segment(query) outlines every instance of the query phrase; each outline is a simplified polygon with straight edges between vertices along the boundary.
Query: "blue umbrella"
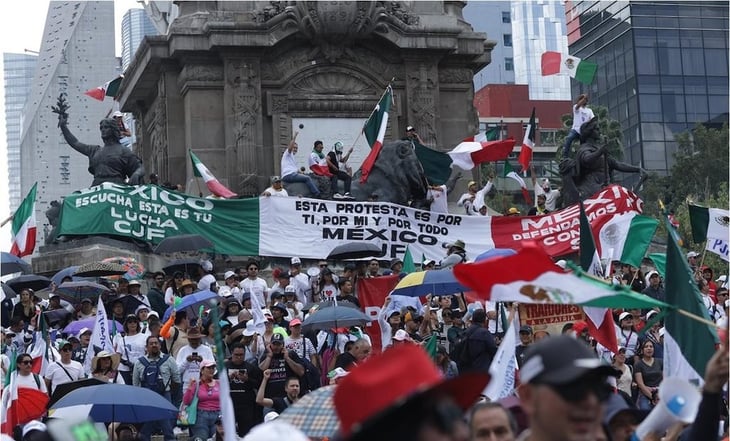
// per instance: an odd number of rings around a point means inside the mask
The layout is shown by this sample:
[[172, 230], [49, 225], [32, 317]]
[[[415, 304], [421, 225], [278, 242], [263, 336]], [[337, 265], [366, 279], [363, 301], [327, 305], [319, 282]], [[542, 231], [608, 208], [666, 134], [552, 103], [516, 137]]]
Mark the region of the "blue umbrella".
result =
[[[193, 314], [197, 314], [194, 308], [213, 299], [218, 297], [218, 294], [209, 290], [204, 290], [185, 296], [177, 306], [171, 306], [166, 310], [162, 320], [164, 322], [169, 318], [173, 310], [180, 311], [186, 309], [190, 309]], [[188, 315], [190, 318], [190, 313]]]
[[173, 418], [177, 417], [178, 409], [174, 406], [161, 395], [149, 389], [129, 385], [115, 384], [103, 384], [76, 389], [69, 393], [54, 404], [50, 409], [55, 411], [76, 406], [89, 409], [89, 417], [98, 422], [112, 422], [139, 423]]
[[51, 277], [52, 282], [56, 284], [57, 286], [61, 284], [63, 278], [68, 276], [71, 277], [73, 281], [78, 281], [83, 279], [77, 276], [74, 276], [74, 274], [78, 268], [78, 266], [72, 266], [67, 268], [66, 268], [59, 271]]
[[[76, 320], [67, 325], [62, 331], [67, 334], [72, 334], [76, 335], [81, 329], [86, 328], [93, 330], [96, 322], [96, 317], [85, 318], [87, 319]], [[111, 320], [107, 320], [107, 329], [111, 330], [115, 328], [119, 330], [123, 330], [123, 325], [117, 321]]]
[[425, 296], [429, 294], [436, 295], [447, 295], [470, 291], [471, 289], [461, 284], [455, 277], [452, 268], [447, 269], [421, 271], [408, 274], [397, 284], [391, 293], [393, 295], [400, 295], [412, 297], [418, 297]]
[[308, 315], [302, 324], [303, 329], [311, 330], [315, 330], [335, 328], [339, 327], [364, 326], [372, 320], [358, 309], [350, 307], [333, 305], [317, 310], [315, 313]]
[[475, 261], [477, 262], [496, 257], [501, 257], [508, 256], [516, 254], [516, 251], [511, 249], [499, 248], [494, 248], [483, 253], [476, 257]]
[[20, 272], [26, 274], [32, 273], [32, 269], [31, 265], [19, 257], [7, 252], [0, 252], [0, 263], [1, 273], [4, 275]]

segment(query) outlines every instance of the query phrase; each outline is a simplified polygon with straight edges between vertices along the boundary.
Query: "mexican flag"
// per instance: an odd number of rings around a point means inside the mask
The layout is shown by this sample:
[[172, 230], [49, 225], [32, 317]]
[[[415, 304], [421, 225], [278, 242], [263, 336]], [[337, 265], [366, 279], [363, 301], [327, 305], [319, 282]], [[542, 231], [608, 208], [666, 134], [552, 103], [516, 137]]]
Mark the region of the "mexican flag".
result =
[[432, 149], [415, 140], [412, 142], [416, 156], [420, 162], [429, 184], [434, 185], [441, 185], [447, 182], [451, 174], [451, 170], [452, 158], [446, 153]]
[[532, 152], [534, 147], [535, 141], [536, 123], [535, 108], [533, 107], [529, 123], [525, 131], [522, 146], [518, 161], [522, 166], [522, 170], [525, 171], [529, 169], [529, 166], [532, 159]]
[[97, 100], [102, 101], [104, 100], [106, 96], [115, 97], [117, 96], [120, 86], [124, 77], [121, 75], [116, 78], [107, 82], [103, 85], [90, 89], [85, 92], [85, 95], [89, 96]]
[[413, 257], [408, 246], [406, 248], [403, 259], [403, 265], [402, 272], [408, 274], [406, 273], [411, 273], [416, 271], [416, 269]]
[[[602, 345], [614, 353], [618, 352], [618, 345], [613, 318], [610, 309], [606, 308], [594, 307], [587, 306], [583, 308], [587, 319], [588, 329], [591, 336]], [[594, 237], [583, 204], [580, 202], [580, 264], [583, 271], [590, 275], [601, 278], [603, 274], [600, 258], [596, 247]]]
[[517, 335], [517, 330], [519, 326], [519, 319], [517, 313], [513, 317], [509, 327], [503, 326], [503, 329], [507, 329], [489, 368], [491, 379], [484, 391], [483, 394], [493, 401], [512, 395], [516, 385], [516, 372], [518, 368], [516, 357]]
[[36, 242], [36, 226], [35, 207], [37, 183], [35, 183], [16, 211], [13, 216], [11, 231], [12, 239], [12, 244], [10, 253], [20, 257], [33, 254]]
[[519, 184], [524, 198], [528, 206], [532, 205], [533, 203], [530, 196], [530, 193], [523, 178], [518, 175], [514, 170], [508, 160], [505, 160], [503, 170], [503, 177], [510, 178], [514, 180]]
[[367, 140], [371, 147], [371, 150], [361, 166], [361, 177], [360, 182], [363, 183], [367, 182], [369, 174], [378, 156], [383, 144], [393, 97], [393, 92], [390, 84], [372, 113], [366, 122], [363, 131]]
[[494, 302], [508, 302], [554, 304], [567, 304], [608, 308], [633, 308], [650, 309], [656, 307], [670, 309], [670, 305], [631, 291], [628, 287], [615, 285], [586, 276], [577, 266], [572, 273], [568, 273], [554, 263], [544, 250], [534, 243], [527, 243], [517, 254], [489, 259], [473, 263], [460, 264], [454, 267], [454, 274], [461, 283], [475, 291], [481, 299], [490, 300]]
[[[666, 315], [665, 320], [664, 351], [664, 378], [672, 376], [686, 379], [697, 384], [701, 384], [707, 363], [715, 351], [715, 345], [719, 340], [715, 328], [675, 312]], [[672, 234], [668, 234], [666, 262], [665, 289], [666, 301], [678, 308], [704, 318], [710, 320], [708, 312], [701, 300], [701, 295], [684, 255]]]
[[218, 180], [190, 149], [190, 156], [193, 166], [194, 175], [197, 177], [202, 177], [204, 180], [206, 185], [211, 193], [219, 197], [228, 199], [238, 196], [230, 190], [218, 181]]
[[515, 142], [513, 138], [495, 141], [489, 141], [473, 140], [479, 137], [472, 137], [464, 140], [448, 153], [454, 164], [465, 170], [470, 170], [482, 163], [503, 160], [507, 158], [514, 148]]
[[484, 137], [486, 141], [495, 141], [501, 139], [501, 135], [502, 127], [500, 126], [496, 126], [498, 127], [493, 127], [484, 132]]
[[572, 56], [558, 52], [549, 51], [542, 54], [541, 63], [542, 76], [558, 74], [568, 75], [578, 81], [587, 84], [592, 84], [597, 70], [597, 64]]
[[689, 204], [689, 213], [693, 239], [695, 243], [699, 243], [706, 242], [706, 249], [718, 255], [727, 262], [728, 260], [728, 239], [730, 236], [730, 232], [728, 227], [730, 211], [718, 208], [710, 208]]
[[659, 220], [633, 212], [614, 216], [601, 227], [599, 235], [599, 245], [602, 257], [639, 267], [644, 257], [658, 226]]

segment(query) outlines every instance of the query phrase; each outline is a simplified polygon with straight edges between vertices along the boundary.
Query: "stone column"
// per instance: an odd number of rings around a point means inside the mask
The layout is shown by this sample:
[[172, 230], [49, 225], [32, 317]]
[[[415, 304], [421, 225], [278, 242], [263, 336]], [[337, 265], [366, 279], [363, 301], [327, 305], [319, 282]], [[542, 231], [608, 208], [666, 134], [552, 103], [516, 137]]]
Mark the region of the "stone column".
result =
[[223, 101], [225, 116], [225, 143], [227, 175], [236, 180], [237, 192], [242, 195], [254, 196], [259, 193], [260, 180], [263, 170], [264, 153], [262, 146], [263, 142], [262, 133], [260, 61], [258, 58], [247, 58], [229, 57], [224, 59], [224, 68], [225, 76]]
[[426, 145], [436, 147], [440, 141], [438, 137], [438, 118], [439, 98], [438, 67], [436, 62], [423, 59], [405, 59], [406, 71], [406, 82], [405, 80], [407, 103], [407, 124], [414, 127]]
[[266, 160], [273, 164], [273, 169], [270, 174], [273, 175], [281, 175], [280, 163], [283, 151], [288, 145], [293, 135], [291, 125], [291, 119], [289, 115], [289, 103], [288, 94], [284, 93], [272, 93], [270, 92], [266, 94], [266, 114], [271, 119], [273, 144], [271, 151], [271, 155]]

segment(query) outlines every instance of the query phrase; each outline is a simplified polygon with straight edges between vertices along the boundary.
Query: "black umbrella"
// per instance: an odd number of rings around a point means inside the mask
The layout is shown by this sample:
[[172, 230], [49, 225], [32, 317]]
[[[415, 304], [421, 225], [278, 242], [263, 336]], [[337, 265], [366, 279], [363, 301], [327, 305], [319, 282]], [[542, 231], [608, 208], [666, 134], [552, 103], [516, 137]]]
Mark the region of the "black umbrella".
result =
[[328, 260], [339, 260], [358, 259], [372, 257], [380, 257], [384, 256], [384, 252], [383, 248], [373, 243], [367, 242], [350, 242], [335, 247], [329, 254], [327, 257]]
[[[320, 309], [332, 306], [334, 306], [334, 302], [329, 300], [317, 302], [307, 304], [304, 308], [304, 311], [309, 311], [313, 307], [317, 306], [317, 309]], [[360, 309], [357, 305], [351, 302], [343, 300], [337, 302], [337, 306], [347, 307], [351, 308]]]
[[122, 265], [110, 262], [94, 262], [85, 264], [79, 266], [73, 276], [82, 277], [101, 277], [126, 274], [127, 270]]
[[65, 282], [59, 285], [56, 289], [56, 293], [63, 299], [73, 304], [78, 304], [85, 298], [89, 298], [94, 304], [98, 299], [99, 295], [110, 290], [107, 287], [90, 281], [79, 281], [77, 282]]
[[18, 295], [17, 294], [13, 289], [4, 282], [1, 283], [3, 293], [4, 293], [5, 298], [13, 298]]
[[31, 274], [29, 275], [22, 275], [14, 278], [7, 281], [6, 284], [16, 292], [19, 293], [24, 289], [40, 290], [49, 286], [53, 282], [49, 278], [42, 276]]
[[200, 259], [188, 258], [186, 259], [179, 259], [171, 261], [168, 265], [163, 268], [163, 272], [168, 275], [172, 275], [176, 272], [179, 271], [189, 275], [193, 275], [198, 273], [198, 268], [200, 268]]
[[113, 303], [120, 302], [124, 305], [124, 315], [135, 314], [136, 308], [144, 303], [134, 296], [128, 295], [124, 295], [110, 300], [105, 304], [105, 308], [109, 317], [112, 318], [113, 315], [112, 310]]
[[329, 306], [318, 310], [313, 314], [311, 314], [303, 321], [302, 326], [304, 330], [317, 330], [334, 328], [339, 327], [364, 326], [372, 320], [366, 315], [358, 309], [348, 307], [334, 306]]
[[57, 385], [52, 395], [48, 404], [48, 408], [54, 404], [59, 400], [69, 393], [77, 389], [84, 387], [97, 385], [102, 384], [107, 384], [103, 381], [93, 377]]
[[1, 273], [5, 275], [6, 274], [18, 273], [18, 272], [26, 274], [32, 273], [32, 269], [31, 265], [22, 259], [10, 253], [5, 252], [1, 252], [0, 265]]
[[57, 324], [59, 328], [64, 328], [72, 319], [71, 314], [68, 310], [61, 308], [63, 309], [59, 309], [48, 311], [44, 311], [43, 314], [45, 318], [48, 325], [55, 328]]
[[200, 235], [193, 234], [189, 235], [181, 235], [165, 238], [155, 247], [154, 252], [158, 254], [169, 254], [178, 252], [197, 251], [204, 249], [211, 249], [214, 245], [211, 241]]

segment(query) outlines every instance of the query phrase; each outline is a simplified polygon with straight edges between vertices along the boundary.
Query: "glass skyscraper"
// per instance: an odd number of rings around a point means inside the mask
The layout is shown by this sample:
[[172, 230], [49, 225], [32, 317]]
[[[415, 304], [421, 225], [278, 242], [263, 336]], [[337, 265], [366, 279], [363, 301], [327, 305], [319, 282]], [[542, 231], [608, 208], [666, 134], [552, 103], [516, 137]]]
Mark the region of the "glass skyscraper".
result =
[[666, 174], [673, 164], [676, 148], [675, 135], [693, 128], [698, 123], [718, 127], [728, 121], [728, 1], [699, 2], [683, 1], [645, 2], [631, 1], [581, 1], [566, 4], [566, 11], [570, 54], [599, 64], [597, 74], [591, 85], [572, 82], [573, 96], [587, 91], [592, 103], [607, 106], [611, 117], [622, 124], [625, 160], [661, 174]]
[[144, 9], [130, 9], [124, 15], [122, 21], [122, 69], [126, 70], [133, 58], [137, 49], [143, 38], [147, 35], [158, 35], [157, 30]]
[[21, 134], [23, 126], [23, 109], [27, 100], [31, 87], [38, 56], [29, 54], [3, 53], [4, 86], [7, 153], [7, 166], [9, 189], [9, 205], [11, 212], [15, 211], [23, 198], [20, 179], [21, 167], [21, 156], [20, 152], [21, 140]]

